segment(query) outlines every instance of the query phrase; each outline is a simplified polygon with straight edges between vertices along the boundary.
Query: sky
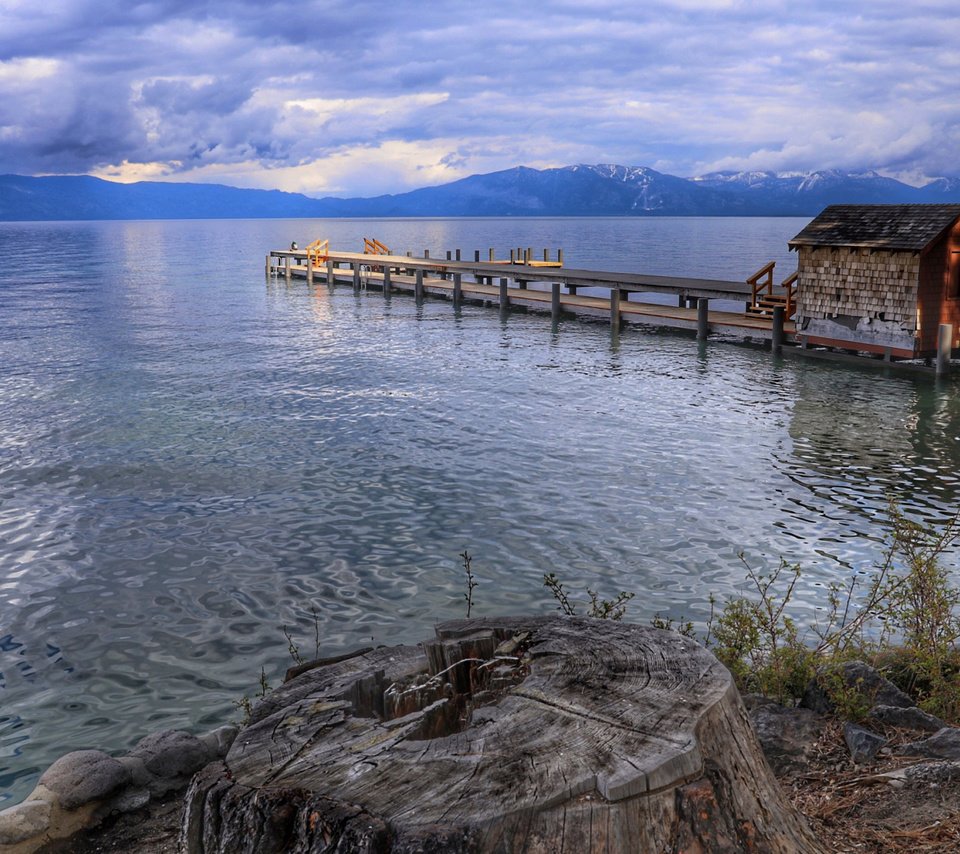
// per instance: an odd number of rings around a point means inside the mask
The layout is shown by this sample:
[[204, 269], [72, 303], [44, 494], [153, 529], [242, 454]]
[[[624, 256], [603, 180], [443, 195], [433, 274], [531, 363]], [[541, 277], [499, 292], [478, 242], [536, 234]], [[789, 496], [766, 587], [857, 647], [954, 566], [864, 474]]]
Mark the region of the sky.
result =
[[0, 174], [87, 174], [118, 181], [154, 180], [208, 182], [342, 197], [393, 193], [520, 165], [543, 168], [581, 163], [617, 163], [689, 177], [719, 170], [875, 170], [919, 186], [937, 176], [960, 177], [960, 4], [955, 0], [739, 2], [732, 0], [510, 0], [413, 2], [249, 0], [0, 0]]

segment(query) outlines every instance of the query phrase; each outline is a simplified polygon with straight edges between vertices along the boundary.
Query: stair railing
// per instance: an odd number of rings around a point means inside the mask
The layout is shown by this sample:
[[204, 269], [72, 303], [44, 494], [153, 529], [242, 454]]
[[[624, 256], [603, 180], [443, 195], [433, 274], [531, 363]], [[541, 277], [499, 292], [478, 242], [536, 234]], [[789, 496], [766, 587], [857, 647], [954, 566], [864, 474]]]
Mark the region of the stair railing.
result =
[[329, 240], [323, 239], [317, 239], [308, 245], [306, 248], [308, 263], [311, 267], [316, 268], [328, 260], [329, 252]]
[[786, 300], [784, 318], [788, 319], [792, 318], [796, 310], [796, 283], [798, 276], [798, 272], [794, 272], [781, 282], [781, 286], [785, 291]]
[[771, 261], [746, 280], [747, 284], [751, 285], [752, 291], [751, 306], [757, 308], [760, 300], [765, 291], [767, 296], [772, 296], [773, 290], [773, 272], [775, 265], [775, 261]]
[[387, 255], [391, 254], [390, 249], [377, 239], [368, 238], [364, 238], [364, 254], [381, 255]]
[[[364, 237], [364, 254], [373, 255], [390, 255], [391, 251], [385, 244], [374, 238], [368, 238]], [[377, 265], [371, 265], [368, 269], [374, 272], [382, 272], [384, 267]]]

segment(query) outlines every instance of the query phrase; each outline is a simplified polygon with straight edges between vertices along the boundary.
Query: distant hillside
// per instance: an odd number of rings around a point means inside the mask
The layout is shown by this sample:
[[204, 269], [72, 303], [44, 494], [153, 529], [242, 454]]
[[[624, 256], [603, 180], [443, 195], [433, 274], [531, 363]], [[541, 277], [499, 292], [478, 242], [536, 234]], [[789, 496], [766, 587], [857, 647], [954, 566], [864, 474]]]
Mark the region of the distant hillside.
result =
[[940, 178], [919, 189], [872, 172], [848, 173], [832, 170], [807, 173], [719, 172], [688, 179], [664, 174], [648, 168], [611, 165], [577, 165], [543, 170], [520, 167], [394, 195], [350, 199], [316, 198], [281, 191], [247, 190], [218, 185], [151, 182], [119, 184], [87, 176], [28, 177], [11, 175], [0, 176], [0, 220], [166, 219], [223, 218], [462, 216], [737, 216], [817, 215], [828, 203], [960, 203], [960, 178]]

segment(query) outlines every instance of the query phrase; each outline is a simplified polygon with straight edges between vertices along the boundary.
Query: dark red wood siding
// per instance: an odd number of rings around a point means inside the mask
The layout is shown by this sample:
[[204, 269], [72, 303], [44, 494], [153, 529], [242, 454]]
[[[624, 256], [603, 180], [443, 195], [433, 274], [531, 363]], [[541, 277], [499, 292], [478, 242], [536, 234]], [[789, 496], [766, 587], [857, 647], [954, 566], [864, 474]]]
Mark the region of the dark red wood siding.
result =
[[960, 346], [960, 220], [957, 220], [946, 234], [926, 248], [921, 255], [918, 294], [919, 324], [919, 348], [921, 352], [927, 353], [936, 351], [939, 325], [945, 323], [953, 324], [953, 348]]

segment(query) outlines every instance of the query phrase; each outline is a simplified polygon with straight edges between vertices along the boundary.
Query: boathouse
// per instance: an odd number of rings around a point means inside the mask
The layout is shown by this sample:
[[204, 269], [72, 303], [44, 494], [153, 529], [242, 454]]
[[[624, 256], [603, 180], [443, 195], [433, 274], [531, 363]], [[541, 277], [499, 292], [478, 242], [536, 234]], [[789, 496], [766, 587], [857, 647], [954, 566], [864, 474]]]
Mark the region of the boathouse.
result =
[[796, 330], [801, 342], [909, 358], [928, 355], [937, 352], [939, 324], [952, 324], [951, 348], [957, 348], [960, 334], [960, 205], [909, 204], [901, 205], [830, 205], [788, 243], [798, 251]]

